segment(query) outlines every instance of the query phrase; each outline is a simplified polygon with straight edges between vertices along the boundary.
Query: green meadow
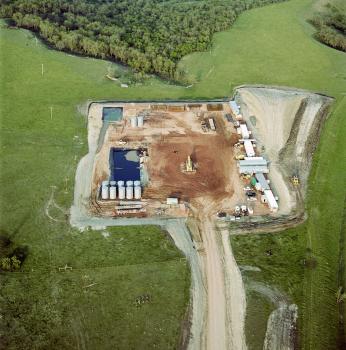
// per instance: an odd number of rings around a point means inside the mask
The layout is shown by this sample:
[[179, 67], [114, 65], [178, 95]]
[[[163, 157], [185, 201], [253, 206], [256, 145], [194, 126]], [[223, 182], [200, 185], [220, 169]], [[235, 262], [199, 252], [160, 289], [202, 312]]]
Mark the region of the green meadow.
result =
[[[340, 341], [339, 312], [335, 294], [339, 286], [339, 258], [343, 253], [340, 237], [346, 234], [343, 225], [346, 173], [346, 148], [342, 139], [346, 132], [346, 55], [323, 45], [313, 39], [313, 28], [306, 22], [314, 2], [310, 0], [294, 0], [253, 10], [241, 15], [231, 30], [216, 34], [210, 51], [187, 56], [179, 63], [186, 68], [193, 85], [188, 89], [153, 78], [125, 89], [104, 77], [110, 69], [127, 70], [109, 62], [73, 56], [49, 49], [27, 31], [1, 28], [1, 90], [1, 158], [0, 181], [1, 231], [13, 241], [12, 246], [26, 247], [28, 254], [21, 272], [1, 273], [0, 303], [1, 307], [0, 329], [4, 329], [0, 346], [10, 349], [59, 349], [63, 348], [112, 349], [177, 349], [183, 317], [188, 307], [190, 279], [187, 263], [164, 233], [156, 227], [137, 227], [113, 228], [102, 231], [79, 232], [69, 226], [67, 213], [73, 198], [74, 173], [79, 160], [87, 151], [85, 117], [77, 111], [87, 100], [108, 99], [154, 99], [213, 98], [229, 96], [235, 86], [243, 84], [261, 84], [290, 86], [325, 93], [335, 98], [332, 112], [323, 130], [320, 145], [315, 153], [306, 206], [308, 215], [306, 223], [283, 234], [235, 237], [232, 243], [239, 264], [259, 266], [263, 271], [246, 275], [246, 279], [259, 280], [279, 289], [299, 306], [299, 343], [303, 349], [335, 349]], [[247, 308], [247, 336], [251, 326], [263, 330], [249, 340], [249, 348], [262, 348], [265, 316], [271, 309], [264, 301], [262, 307]], [[138, 308], [135, 304], [136, 297], [150, 293], [151, 300]], [[270, 244], [276, 252], [271, 261], [263, 257], [263, 251]], [[66, 265], [74, 267], [72, 271], [59, 272], [58, 268]], [[315, 262], [308, 267], [301, 263], [305, 258]]]

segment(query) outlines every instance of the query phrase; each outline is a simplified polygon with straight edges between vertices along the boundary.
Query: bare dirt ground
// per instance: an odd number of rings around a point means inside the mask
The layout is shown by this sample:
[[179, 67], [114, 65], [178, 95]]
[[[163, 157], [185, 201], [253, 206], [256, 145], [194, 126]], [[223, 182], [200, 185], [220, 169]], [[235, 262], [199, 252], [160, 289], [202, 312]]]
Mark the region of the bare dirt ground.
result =
[[[285, 89], [262, 87], [245, 87], [237, 88], [236, 97], [240, 104], [243, 116], [250, 126], [254, 136], [258, 142], [258, 147], [262, 149], [264, 154], [270, 161], [270, 177], [274, 190], [280, 198], [279, 207], [279, 214], [289, 215], [294, 211], [301, 211], [302, 207], [301, 199], [305, 196], [307, 181], [313, 153], [317, 145], [321, 127], [327, 115], [328, 108], [333, 99], [328, 97], [304, 91], [299, 91], [291, 89]], [[295, 173], [299, 175], [301, 185], [298, 197], [290, 185], [289, 178]]]
[[[180, 136], [165, 137], [164, 142], [154, 144], [148, 149], [152, 159], [148, 167], [150, 175], [150, 183], [144, 194], [152, 198], [159, 197], [179, 196], [188, 199], [204, 196], [210, 196], [214, 198], [224, 197], [226, 196], [231, 197], [233, 193], [233, 187], [229, 182], [228, 174], [231, 170], [231, 168], [236, 166], [233, 156], [232, 146], [235, 142], [229, 141], [219, 135], [205, 135], [202, 137], [196, 133], [191, 133], [188, 137]], [[186, 160], [190, 154], [192, 160], [198, 167], [196, 173], [189, 174], [181, 171], [181, 166]], [[214, 154], [218, 154], [217, 158]]]
[[204, 349], [246, 349], [244, 329], [246, 304], [245, 291], [240, 271], [233, 256], [229, 240], [229, 233], [228, 229], [219, 230], [215, 225], [215, 223], [210, 214], [215, 211], [215, 206], [217, 202], [208, 201], [204, 198], [196, 201], [193, 210], [196, 223], [195, 229], [192, 233], [193, 238], [196, 242], [197, 250], [200, 256], [200, 259], [204, 261], [204, 273], [207, 289], [207, 308], [204, 337], [205, 345]]
[[[215, 228], [214, 215], [220, 209], [232, 209], [243, 193], [233, 158], [231, 136], [224, 132], [224, 121], [220, 121], [216, 111], [215, 118], [220, 134], [208, 133], [199, 138], [200, 124], [191, 111], [182, 114], [174, 121], [169, 110], [156, 110], [138, 137], [138, 131], [114, 126], [105, 132], [104, 141], [100, 142], [102, 107], [107, 106], [120, 106], [119, 102], [109, 104], [94, 103], [90, 106], [88, 118], [88, 134], [89, 152], [79, 163], [76, 174], [75, 195], [70, 215], [71, 224], [82, 229], [89, 227], [102, 229], [106, 226], [156, 224], [166, 228], [179, 248], [184, 252], [190, 263], [192, 276], [191, 295], [191, 307], [189, 336], [184, 343], [191, 349], [246, 349], [244, 330], [246, 303], [242, 278], [230, 248], [228, 225]], [[280, 197], [280, 213], [272, 219], [238, 227], [237, 232], [251, 231], [251, 225], [260, 232], [262, 225], [268, 230], [273, 222], [276, 229], [295, 224], [301, 218], [307, 178], [311, 164], [311, 160], [331, 99], [323, 96], [301, 91], [261, 87], [242, 87], [236, 90], [236, 97], [242, 109], [243, 115], [258, 142], [258, 147], [270, 161], [270, 177], [274, 190]], [[122, 218], [116, 219], [93, 216], [88, 209], [93, 183], [109, 175], [109, 169], [104, 165], [110, 146], [125, 137], [134, 144], [147, 142], [149, 151], [153, 156], [148, 167], [151, 181], [144, 193], [148, 196], [158, 200], [180, 191], [190, 200], [195, 226], [189, 232], [185, 226], [185, 221], [155, 217], [126, 219]], [[296, 310], [285, 304], [278, 307], [269, 319], [265, 347], [269, 349], [293, 348], [288, 332], [296, 316]], [[180, 173], [180, 164], [186, 160], [187, 155], [191, 155], [199, 170], [194, 174]], [[295, 192], [290, 186], [289, 178], [293, 172], [298, 173], [301, 180], [301, 188]], [[127, 109], [126, 117], [136, 115], [139, 109], [148, 110], [149, 104], [139, 104]], [[282, 327], [276, 327], [278, 320], [283, 320]]]

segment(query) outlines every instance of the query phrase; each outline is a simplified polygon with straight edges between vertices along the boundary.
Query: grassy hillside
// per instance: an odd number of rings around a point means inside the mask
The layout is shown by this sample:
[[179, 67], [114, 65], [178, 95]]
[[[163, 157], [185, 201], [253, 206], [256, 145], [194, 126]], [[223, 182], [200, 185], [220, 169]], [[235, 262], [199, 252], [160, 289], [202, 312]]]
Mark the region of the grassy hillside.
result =
[[[117, 342], [124, 349], [126, 339], [133, 341], [133, 348], [153, 348], [156, 343], [159, 348], [173, 348], [177, 342], [180, 323], [187, 302], [188, 273], [186, 264], [161, 232], [153, 228], [112, 229], [108, 239], [97, 233], [80, 234], [68, 226], [64, 212], [53, 206], [48, 207], [52, 220], [45, 214], [55, 185], [53, 200], [64, 210], [68, 210], [72, 200], [73, 177], [77, 162], [86, 151], [85, 120], [76, 112], [76, 106], [89, 99], [210, 98], [229, 95], [236, 85], [246, 83], [284, 85], [320, 91], [336, 98], [333, 112], [322, 134], [322, 141], [315, 155], [307, 206], [309, 217], [307, 223], [287, 233], [285, 243], [292, 251], [308, 253], [317, 261], [316, 268], [302, 270], [303, 276], [292, 275], [292, 279], [303, 278], [296, 290], [303, 288], [303, 294], [285, 288], [285, 284], [273, 274], [267, 281], [282, 288], [299, 304], [302, 349], [336, 349], [338, 310], [334, 297], [337, 288], [338, 254], [345, 193], [345, 148], [342, 137], [345, 133], [346, 55], [321, 44], [313, 39], [313, 29], [305, 20], [313, 2], [309, 0], [293, 0], [286, 3], [253, 10], [241, 15], [231, 30], [216, 35], [211, 52], [194, 54], [184, 58], [181, 63], [196, 82], [191, 88], [182, 88], [153, 79], [144, 84], [124, 89], [104, 78], [110, 64], [104, 61], [74, 57], [45, 48], [27, 31], [1, 29], [1, 115], [2, 119], [1, 142], [1, 228], [8, 233], [16, 244], [28, 246], [29, 253], [22, 273], [0, 274], [3, 284], [0, 301], [10, 319], [11, 348], [28, 347], [20, 341], [31, 334], [30, 342], [42, 348], [65, 348], [68, 343], [80, 346], [110, 348]], [[134, 312], [132, 301], [142, 293], [153, 293], [152, 303]], [[247, 254], [245, 249], [248, 237], [240, 237], [235, 248], [242, 253], [241, 259], [251, 265], [255, 249]], [[296, 273], [280, 255], [278, 260], [282, 274]], [[73, 266], [72, 274], [57, 273], [57, 267], [67, 264]], [[121, 257], [115, 247], [118, 242], [126, 242], [122, 249], [128, 248]], [[148, 239], [157, 243], [137, 250]], [[86, 280], [98, 284], [85, 290]], [[166, 325], [161, 334], [155, 327], [161, 323]], [[44, 76], [40, 75], [42, 62], [44, 66]], [[97, 328], [91, 323], [98, 319]], [[54, 111], [51, 119], [50, 106]]]
[[[29, 250], [21, 272], [0, 273], [1, 334], [0, 349], [66, 349], [70, 348], [113, 349], [116, 343], [118, 349], [174, 349], [179, 341], [181, 324], [189, 297], [189, 272], [186, 262], [170, 240], [157, 227], [137, 227], [110, 229], [100, 232], [80, 233], [69, 226], [67, 213], [72, 201], [75, 169], [78, 161], [86, 152], [86, 126], [84, 118], [77, 113], [76, 106], [90, 98], [117, 98], [121, 89], [104, 79], [109, 63], [101, 61], [84, 59], [70, 56], [47, 49], [36, 41], [29, 32], [1, 29], [1, 72], [2, 76], [1, 95], [1, 235], [7, 235], [13, 242], [7, 251], [18, 247]], [[148, 96], [160, 95], [160, 83], [155, 81], [153, 87], [147, 86]], [[137, 308], [136, 297], [149, 294], [151, 302]], [[59, 272], [58, 268], [67, 265], [72, 267], [73, 271]], [[127, 98], [138, 97], [138, 93], [129, 88]], [[44, 63], [44, 75], [40, 73]], [[53, 109], [52, 119], [50, 113], [51, 105]]]

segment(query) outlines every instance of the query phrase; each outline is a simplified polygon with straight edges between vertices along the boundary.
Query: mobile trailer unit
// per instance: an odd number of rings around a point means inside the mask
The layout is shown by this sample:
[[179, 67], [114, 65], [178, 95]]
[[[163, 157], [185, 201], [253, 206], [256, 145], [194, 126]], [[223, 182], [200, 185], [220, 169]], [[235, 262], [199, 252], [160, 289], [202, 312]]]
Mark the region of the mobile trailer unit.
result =
[[234, 100], [233, 100], [229, 102], [230, 107], [234, 115], [236, 116], [240, 114], [240, 108]]
[[262, 191], [271, 189], [268, 183], [268, 182], [264, 176], [264, 174], [262, 173], [256, 173], [256, 175], [255, 176], [258, 182], [259, 186], [259, 189]]
[[248, 140], [244, 140], [244, 146], [247, 157], [254, 157], [255, 155], [255, 153], [252, 142]]
[[241, 134], [243, 139], [249, 139], [250, 135], [250, 133], [248, 129], [246, 124], [240, 124], [239, 129], [240, 127]]
[[215, 131], [216, 129], [215, 124], [213, 118], [209, 118], [208, 120], [209, 124], [211, 130]]
[[269, 207], [272, 212], [277, 212], [278, 208], [278, 204], [271, 190], [269, 188], [268, 190], [264, 190], [264, 195], [267, 201]]

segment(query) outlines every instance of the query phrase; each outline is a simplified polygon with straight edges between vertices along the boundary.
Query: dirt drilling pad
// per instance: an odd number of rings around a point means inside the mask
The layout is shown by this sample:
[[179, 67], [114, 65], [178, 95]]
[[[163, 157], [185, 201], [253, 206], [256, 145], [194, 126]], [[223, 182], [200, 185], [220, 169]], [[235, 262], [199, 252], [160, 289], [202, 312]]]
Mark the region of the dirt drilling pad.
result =
[[[236, 205], [245, 204], [244, 186], [249, 186], [240, 177], [237, 165], [235, 144], [240, 141], [233, 124], [225, 117], [231, 113], [228, 101], [217, 103], [218, 108], [208, 108], [208, 102], [190, 104], [186, 103], [91, 103], [88, 114], [88, 135], [89, 153], [81, 159], [76, 172], [74, 203], [71, 209], [71, 224], [81, 229], [91, 226], [95, 229], [107, 226], [153, 224], [164, 226], [172, 236], [176, 244], [186, 255], [190, 263], [192, 276], [192, 303], [190, 335], [187, 341], [189, 349], [246, 349], [244, 329], [246, 304], [244, 287], [240, 273], [229, 246], [229, 224], [220, 222], [215, 226], [214, 218], [217, 211], [232, 211]], [[241, 87], [235, 91], [235, 100], [240, 106], [242, 115], [256, 142], [256, 156], [264, 156], [269, 162], [269, 174], [270, 186], [279, 198], [279, 212], [270, 216], [271, 220], [279, 219], [281, 227], [291, 217], [299, 216], [303, 209], [303, 202], [312, 156], [332, 99], [320, 95], [302, 91], [261, 87]], [[146, 210], [136, 217], [126, 219], [118, 218], [114, 213], [115, 201], [99, 201], [99, 187], [101, 182], [108, 179], [110, 175], [109, 156], [111, 148], [145, 149], [146, 153], [142, 163], [143, 183], [142, 202]], [[276, 328], [276, 334], [269, 325], [265, 342], [270, 343], [277, 338], [276, 348], [292, 349], [293, 342], [280, 340], [286, 328], [294, 327], [294, 319], [287, 327]], [[103, 107], [123, 107], [123, 120], [105, 125], [102, 120]], [[251, 203], [255, 215], [269, 215], [268, 207], [258, 201]], [[143, 127], [131, 127], [131, 118], [140, 113], [145, 116]], [[293, 172], [299, 176], [300, 187], [293, 187], [289, 180]], [[195, 222], [194, 229], [186, 230], [185, 220], [173, 218], [192, 216], [187, 221]], [[179, 198], [181, 204], [172, 207], [166, 204], [167, 197]], [[216, 130], [204, 127], [209, 118], [213, 118]], [[189, 156], [193, 165], [193, 171], [184, 171]], [[243, 232], [248, 232], [248, 228], [242, 227]], [[282, 318], [279, 312], [275, 319]]]
[[[217, 210], [233, 210], [234, 206], [245, 200], [243, 189], [244, 185], [239, 177], [236, 161], [234, 157], [234, 145], [238, 140], [233, 124], [224, 117], [229, 111], [229, 103], [221, 103], [215, 104], [219, 110], [208, 111], [209, 104], [203, 103], [199, 104], [194, 108], [187, 104], [167, 104], [163, 105], [145, 104], [101, 104], [95, 103], [90, 106], [89, 117], [89, 138], [94, 140], [96, 150], [93, 167], [91, 186], [91, 202], [90, 210], [93, 215], [114, 217], [115, 201], [104, 202], [99, 200], [100, 183], [110, 178], [109, 155], [111, 148], [144, 149], [146, 154], [141, 165], [145, 180], [143, 185], [142, 202], [146, 211], [129, 215], [138, 217], [162, 215], [170, 217], [185, 217], [189, 215], [188, 206], [200, 206], [208, 202], [214, 203]], [[103, 107], [113, 106], [123, 107], [123, 118], [120, 122], [111, 123], [105, 128], [101, 121]], [[142, 113], [144, 117], [144, 124], [140, 127], [131, 127], [131, 118]], [[165, 201], [170, 197], [179, 198], [179, 206], [168, 206]], [[255, 204], [257, 213], [267, 213], [267, 208], [259, 202]], [[193, 171], [189, 172], [184, 170], [189, 156], [193, 165]], [[210, 129], [208, 122], [211, 117], [214, 122], [215, 130]]]

